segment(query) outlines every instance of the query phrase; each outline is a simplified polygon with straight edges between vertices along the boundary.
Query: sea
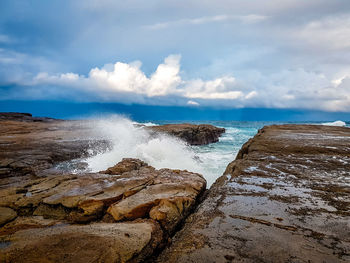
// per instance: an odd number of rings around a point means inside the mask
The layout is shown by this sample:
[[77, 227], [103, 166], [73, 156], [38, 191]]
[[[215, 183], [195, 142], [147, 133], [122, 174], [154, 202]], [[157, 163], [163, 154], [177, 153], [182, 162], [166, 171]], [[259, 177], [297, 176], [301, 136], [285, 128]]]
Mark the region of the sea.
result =
[[[228, 164], [234, 160], [242, 145], [255, 135], [265, 125], [295, 123], [296, 122], [283, 122], [223, 121], [185, 121], [188, 123], [199, 124], [203, 123], [225, 128], [226, 132], [220, 137], [218, 142], [199, 146], [193, 146], [189, 145], [177, 138], [165, 135], [155, 135], [148, 132], [143, 126], [152, 126], [173, 123], [184, 123], [184, 121], [156, 121], [150, 120], [141, 122], [137, 122], [118, 115], [112, 115], [102, 119], [96, 119], [90, 120], [90, 128], [94, 130], [92, 137], [107, 139], [112, 142], [112, 146], [111, 150], [98, 152], [98, 154], [82, 160], [87, 165], [84, 171], [97, 172], [108, 168], [125, 158], [137, 158], [146, 162], [157, 169], [166, 168], [186, 170], [202, 174], [207, 181], [208, 188], [214, 183], [216, 179], [222, 175]], [[343, 126], [350, 127], [350, 123], [346, 123], [339, 121], [330, 123], [314, 122], [303, 122], [309, 124], [321, 124]]]

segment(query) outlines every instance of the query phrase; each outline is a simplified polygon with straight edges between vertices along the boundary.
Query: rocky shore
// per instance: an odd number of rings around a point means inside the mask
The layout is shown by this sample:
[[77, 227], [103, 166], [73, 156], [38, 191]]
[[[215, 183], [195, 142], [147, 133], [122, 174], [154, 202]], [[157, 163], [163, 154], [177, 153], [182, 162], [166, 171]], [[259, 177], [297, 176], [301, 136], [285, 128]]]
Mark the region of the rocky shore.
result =
[[91, 136], [90, 127], [83, 121], [66, 121], [33, 117], [29, 114], [15, 113], [0, 114], [0, 262], [139, 262], [151, 257], [166, 245], [177, 228], [193, 209], [206, 188], [206, 181], [201, 175], [187, 171], [164, 169], [158, 170], [137, 159], [125, 159], [114, 166], [98, 173], [88, 173], [73, 174], [52, 168], [58, 163], [95, 154], [99, 152], [108, 150], [111, 146], [109, 141], [102, 138], [97, 139]]
[[242, 147], [235, 161], [229, 164], [225, 172], [209, 190], [209, 194], [198, 210], [187, 219], [184, 228], [176, 234], [171, 245], [158, 258], [158, 262], [350, 262], [350, 129], [346, 128], [308, 125], [281, 125], [265, 127]]
[[[228, 165], [225, 172], [207, 192], [206, 182], [202, 175], [183, 170], [157, 169], [138, 159], [125, 159], [106, 170], [95, 173], [84, 172], [77, 174], [52, 168], [58, 163], [108, 150], [112, 146], [107, 139], [93, 137], [84, 122], [55, 120], [48, 118], [35, 118], [29, 114], [0, 114], [0, 262], [223, 262], [350, 262], [350, 128], [309, 125], [277, 125], [265, 127], [244, 145], [233, 162]], [[185, 125], [156, 126], [157, 132], [171, 133], [177, 131], [174, 135], [186, 140], [191, 137], [192, 142], [210, 142], [220, 135], [221, 129], [209, 127], [210, 133], [197, 132], [197, 140], [188, 135], [202, 125], [189, 127]], [[209, 137], [201, 140], [204, 133]]]
[[113, 167], [99, 173], [91, 173], [75, 175], [71, 174], [49, 174], [35, 178], [26, 178], [14, 183], [1, 180], [0, 197], [0, 225], [0, 237], [1, 247], [0, 262], [135, 262], [139, 262], [149, 257], [164, 246], [177, 227], [182, 221], [193, 209], [199, 197], [205, 189], [206, 181], [201, 175], [185, 171], [165, 169], [157, 170], [138, 159], [125, 159]]
[[16, 181], [16, 177], [26, 175], [33, 175], [50, 168], [59, 162], [66, 161], [95, 154], [98, 152], [107, 150], [110, 146], [110, 142], [106, 140], [92, 138], [89, 131], [89, 127], [82, 122], [78, 121], [65, 121], [48, 118], [43, 118], [33, 117], [29, 114], [25, 113], [0, 113], [0, 178], [11, 177]]

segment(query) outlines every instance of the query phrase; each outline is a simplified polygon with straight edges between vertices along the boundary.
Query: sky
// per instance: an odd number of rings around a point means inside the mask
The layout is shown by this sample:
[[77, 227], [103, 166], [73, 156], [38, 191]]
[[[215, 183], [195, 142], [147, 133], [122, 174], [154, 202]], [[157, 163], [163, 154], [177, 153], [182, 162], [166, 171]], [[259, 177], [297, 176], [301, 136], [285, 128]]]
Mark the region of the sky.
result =
[[0, 107], [11, 101], [68, 101], [76, 103], [108, 103], [169, 107], [231, 109], [255, 108], [350, 113], [350, 0], [268, 0], [262, 1], [230, 0], [178, 0], [174, 1], [156, 0], [143, 1], [85, 0], [35, 0], [31, 1], [17, 0], [1, 0], [0, 5]]

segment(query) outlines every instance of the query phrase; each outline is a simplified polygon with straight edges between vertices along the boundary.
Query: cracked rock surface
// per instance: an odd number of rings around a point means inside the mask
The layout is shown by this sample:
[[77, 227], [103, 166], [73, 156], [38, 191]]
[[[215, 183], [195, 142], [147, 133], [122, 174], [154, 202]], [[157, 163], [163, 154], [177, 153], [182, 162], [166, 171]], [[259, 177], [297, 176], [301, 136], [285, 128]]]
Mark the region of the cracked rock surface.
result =
[[188, 217], [182, 230], [176, 234], [171, 245], [158, 256], [158, 262], [350, 262], [350, 128], [309, 125], [275, 125], [263, 128], [258, 134], [244, 145], [238, 154], [236, 160], [229, 164], [225, 172], [210, 189], [207, 197], [194, 214]]

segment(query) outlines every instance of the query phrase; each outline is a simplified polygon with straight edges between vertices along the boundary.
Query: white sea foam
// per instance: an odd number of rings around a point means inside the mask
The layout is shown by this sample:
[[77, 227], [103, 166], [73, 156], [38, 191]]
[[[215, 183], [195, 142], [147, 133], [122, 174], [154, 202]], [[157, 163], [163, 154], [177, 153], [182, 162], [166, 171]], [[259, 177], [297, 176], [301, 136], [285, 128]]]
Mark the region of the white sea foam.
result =
[[91, 121], [94, 133], [94, 137], [98, 137], [110, 140], [112, 142], [113, 150], [85, 159], [91, 171], [100, 171], [114, 165], [124, 158], [138, 158], [144, 161], [158, 169], [162, 168], [181, 169], [200, 173], [206, 175], [203, 168], [191, 147], [190, 147], [183, 142], [175, 138], [164, 135], [152, 135], [145, 129], [134, 124], [131, 120], [118, 116], [112, 116], [107, 119]]
[[222, 175], [227, 165], [234, 159], [242, 144], [255, 134], [257, 129], [226, 127], [226, 132], [220, 139], [218, 143], [200, 146], [190, 146], [178, 139], [170, 136], [150, 134], [143, 126], [153, 126], [157, 124], [151, 122], [147, 123], [142, 123], [134, 122], [124, 117], [118, 115], [114, 115], [97, 120], [91, 120], [89, 124], [93, 131], [92, 138], [106, 139], [112, 142], [113, 149], [86, 159], [89, 170], [95, 172], [107, 169], [123, 159], [124, 158], [137, 158], [146, 162], [157, 169], [166, 168], [186, 170], [199, 173], [203, 175], [207, 181], [207, 186], [210, 187], [218, 177]]
[[144, 126], [157, 126], [159, 125], [151, 122], [140, 123], [138, 122], [132, 122], [132, 124], [139, 126], [139, 125]]
[[159, 125], [151, 122], [145, 122], [147, 123], [142, 123], [142, 125], [147, 126], [157, 126]]
[[338, 121], [323, 123], [321, 124], [323, 125], [330, 126], [334, 126], [345, 127], [346, 125], [346, 123], [342, 121], [338, 120]]

